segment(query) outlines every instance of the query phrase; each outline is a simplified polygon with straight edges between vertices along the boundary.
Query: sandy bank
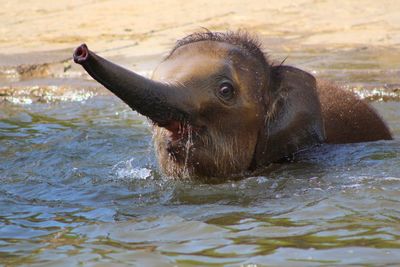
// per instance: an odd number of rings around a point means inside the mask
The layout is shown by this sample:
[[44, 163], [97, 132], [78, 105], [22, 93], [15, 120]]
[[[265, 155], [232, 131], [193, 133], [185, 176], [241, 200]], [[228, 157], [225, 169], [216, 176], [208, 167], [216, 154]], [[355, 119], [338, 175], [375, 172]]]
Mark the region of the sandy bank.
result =
[[218, 1], [195, 0], [191, 1], [174, 0], [164, 1], [139, 0], [133, 1], [124, 0], [118, 1], [107, 0], [103, 1], [45, 1], [31, 0], [20, 2], [1, 0], [0, 23], [0, 54], [12, 54], [36, 51], [44, 51], [74, 48], [78, 43], [85, 42], [98, 51], [110, 54], [125, 54], [138, 56], [159, 54], [165, 52], [178, 38], [204, 27], [214, 30], [220, 30], [244, 28], [261, 35], [268, 47], [278, 46], [283, 49], [296, 49], [303, 47], [318, 45], [328, 47], [349, 47], [357, 45], [372, 46], [400, 46], [400, 1], [350, 0], [345, 1], [329, 0], [230, 1], [226, 0]]

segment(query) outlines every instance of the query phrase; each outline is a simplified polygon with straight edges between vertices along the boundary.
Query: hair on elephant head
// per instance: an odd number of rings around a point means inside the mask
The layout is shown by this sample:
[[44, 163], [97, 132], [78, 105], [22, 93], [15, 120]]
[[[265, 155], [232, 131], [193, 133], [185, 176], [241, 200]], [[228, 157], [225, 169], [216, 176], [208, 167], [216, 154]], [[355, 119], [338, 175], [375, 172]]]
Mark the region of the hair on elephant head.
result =
[[[149, 118], [154, 124], [154, 141], [159, 164], [161, 169], [166, 175], [174, 177], [226, 176], [252, 170], [276, 161], [331, 138], [335, 133], [329, 132], [330, 136], [326, 136], [325, 117], [332, 119], [335, 109], [324, 111], [324, 99], [328, 99], [331, 94], [318, 86], [314, 77], [305, 71], [289, 66], [271, 64], [263, 52], [258, 41], [245, 32], [229, 32], [223, 33], [206, 31], [202, 33], [194, 33], [178, 41], [170, 53], [155, 70], [151, 79], [146, 78], [116, 65], [88, 50], [85, 44], [75, 49], [74, 60], [83, 66], [90, 75], [120, 98], [134, 110]], [[390, 134], [383, 122], [383, 126], [389, 135], [373, 139], [390, 139]], [[379, 121], [379, 116], [367, 105], [363, 103]], [[340, 124], [341, 121], [327, 120], [332, 124]], [[346, 142], [346, 136], [335, 141]], [[341, 95], [340, 89], [334, 88], [335, 92]], [[354, 96], [350, 96], [356, 101], [360, 101]]]

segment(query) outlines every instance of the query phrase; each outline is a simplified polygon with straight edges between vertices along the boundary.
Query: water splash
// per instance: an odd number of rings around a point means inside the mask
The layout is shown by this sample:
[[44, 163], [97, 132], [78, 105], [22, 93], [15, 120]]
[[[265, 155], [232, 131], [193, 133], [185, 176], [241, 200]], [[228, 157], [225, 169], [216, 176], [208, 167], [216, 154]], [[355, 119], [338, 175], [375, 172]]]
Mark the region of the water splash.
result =
[[113, 176], [115, 177], [119, 180], [124, 179], [146, 179], [150, 177], [152, 177], [152, 170], [145, 168], [135, 167], [133, 163], [134, 163], [135, 158], [133, 158], [126, 161], [122, 161], [113, 166], [112, 171]]
[[185, 144], [185, 158], [183, 172], [183, 177], [190, 177], [189, 168], [188, 162], [190, 154], [190, 151], [193, 146], [193, 128], [191, 127], [192, 126], [188, 124], [184, 127], [187, 127], [187, 134], [188, 134], [186, 143]]

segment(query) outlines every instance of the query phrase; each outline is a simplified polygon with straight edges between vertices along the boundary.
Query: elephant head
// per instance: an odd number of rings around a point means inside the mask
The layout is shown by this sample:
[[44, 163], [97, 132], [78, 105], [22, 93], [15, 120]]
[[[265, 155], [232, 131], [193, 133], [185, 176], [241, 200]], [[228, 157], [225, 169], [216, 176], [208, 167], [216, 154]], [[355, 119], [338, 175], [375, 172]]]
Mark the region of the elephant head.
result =
[[279, 160], [296, 152], [323, 141], [325, 137], [319, 101], [316, 89], [316, 82], [313, 76], [299, 69], [281, 65], [275, 66], [268, 62], [257, 41], [243, 33], [217, 33], [207, 32], [191, 34], [179, 41], [169, 54], [155, 70], [151, 80], [114, 64], [89, 51], [85, 44], [74, 50], [74, 62], [81, 64], [90, 75], [120, 98], [134, 110], [149, 118], [154, 123], [154, 139], [156, 152], [161, 170], [168, 176], [179, 177], [206, 176], [223, 176], [240, 173], [260, 167]]

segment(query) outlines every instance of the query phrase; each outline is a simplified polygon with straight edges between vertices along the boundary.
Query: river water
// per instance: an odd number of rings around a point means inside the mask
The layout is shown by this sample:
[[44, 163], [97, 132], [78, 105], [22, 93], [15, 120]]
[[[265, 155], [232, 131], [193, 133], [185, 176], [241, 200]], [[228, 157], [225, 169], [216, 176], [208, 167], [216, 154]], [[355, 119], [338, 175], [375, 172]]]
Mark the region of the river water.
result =
[[[24, 97], [5, 92], [0, 108], [0, 265], [7, 266], [111, 266], [135, 265], [140, 266], [336, 266], [340, 265], [371, 266], [393, 266], [400, 263], [400, 112], [399, 92], [400, 84], [399, 54], [389, 49], [358, 48], [339, 51], [299, 51], [291, 53], [286, 63], [302, 67], [320, 77], [332, 79], [370, 100], [372, 104], [387, 121], [396, 140], [344, 145], [324, 145], [298, 158], [296, 162], [272, 165], [256, 176], [215, 184], [186, 181], [168, 180], [158, 171], [152, 145], [151, 127], [146, 119], [132, 111], [115, 97], [106, 93], [104, 89], [87, 89], [96, 86], [76, 68], [64, 62], [62, 74], [47, 73], [29, 78], [11, 70], [4, 71], [0, 76], [4, 89], [19, 85], [29, 91]], [[52, 94], [61, 80], [80, 89], [73, 92], [66, 91], [57, 96]], [[286, 58], [287, 51], [275, 54], [278, 60]]]

